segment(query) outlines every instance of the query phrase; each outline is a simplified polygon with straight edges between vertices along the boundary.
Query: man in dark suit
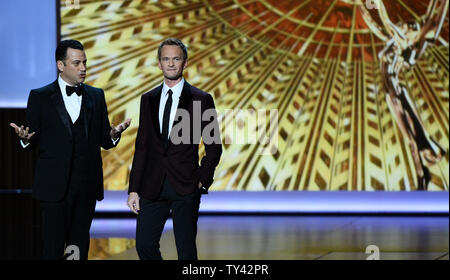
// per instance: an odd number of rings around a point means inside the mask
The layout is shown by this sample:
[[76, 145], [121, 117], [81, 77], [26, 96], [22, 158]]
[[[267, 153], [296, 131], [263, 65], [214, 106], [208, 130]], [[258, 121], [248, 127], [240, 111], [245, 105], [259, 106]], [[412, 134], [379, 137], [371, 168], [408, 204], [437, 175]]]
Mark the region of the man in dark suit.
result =
[[[198, 214], [201, 194], [206, 193], [212, 183], [215, 169], [219, 162], [222, 150], [217, 117], [212, 96], [192, 86], [185, 81], [182, 74], [187, 65], [187, 49], [179, 39], [170, 38], [162, 42], [158, 50], [159, 68], [163, 71], [164, 81], [161, 85], [142, 96], [140, 107], [140, 120], [130, 178], [127, 204], [132, 211], [137, 214], [136, 248], [141, 259], [162, 259], [159, 247], [159, 242], [165, 223], [171, 211], [173, 220], [178, 259], [197, 259], [196, 238]], [[201, 138], [205, 148], [205, 154], [199, 167], [199, 148]]]
[[103, 200], [103, 178], [100, 148], [109, 149], [116, 146], [121, 134], [130, 124], [130, 118], [116, 127], [110, 126], [104, 94], [103, 90], [83, 84], [86, 76], [86, 57], [83, 46], [80, 42], [73, 40], [64, 40], [58, 45], [55, 55], [59, 76], [55, 82], [38, 89], [31, 90], [26, 111], [26, 128], [10, 123], [20, 138], [22, 145], [26, 150], [36, 145], [39, 149], [39, 157], [37, 161], [33, 186], [33, 197], [39, 201], [42, 213], [43, 249], [43, 259], [63, 259], [65, 246], [76, 245], [79, 249], [80, 259], [87, 259], [89, 246], [89, 232], [95, 209], [96, 200]]

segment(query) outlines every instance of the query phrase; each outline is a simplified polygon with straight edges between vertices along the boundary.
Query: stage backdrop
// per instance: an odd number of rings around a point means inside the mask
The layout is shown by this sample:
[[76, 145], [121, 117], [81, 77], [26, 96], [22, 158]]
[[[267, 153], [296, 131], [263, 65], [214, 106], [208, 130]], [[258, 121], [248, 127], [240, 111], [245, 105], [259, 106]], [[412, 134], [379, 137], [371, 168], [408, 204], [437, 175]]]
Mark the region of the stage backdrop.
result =
[[[166, 37], [177, 37], [188, 45], [189, 63], [184, 75], [191, 84], [212, 94], [219, 112], [224, 152], [217, 170], [212, 190], [306, 190], [411, 191], [417, 189], [417, 170], [409, 143], [399, 128], [386, 100], [388, 94], [383, 82], [379, 54], [388, 44], [367, 23], [367, 17], [373, 17], [378, 27], [385, 28], [375, 1], [363, 1], [368, 5], [365, 16], [356, 1], [324, 0], [302, 1], [268, 0], [264, 1], [240, 0], [191, 0], [157, 1], [136, 0], [118, 1], [92, 0], [70, 1], [60, 0], [61, 39], [76, 39], [84, 42], [88, 59], [88, 76], [87, 83], [105, 89], [110, 119], [115, 125], [126, 118], [133, 118], [131, 127], [123, 136], [117, 149], [103, 152], [106, 190], [127, 190], [139, 117], [139, 104], [141, 95], [160, 84], [163, 76], [157, 66], [157, 46]], [[427, 47], [424, 54], [413, 68], [400, 72], [399, 79], [405, 87], [426, 131], [445, 151], [445, 155], [430, 168], [431, 178], [428, 189], [434, 191], [448, 191], [449, 177], [449, 22], [446, 14], [436, 45]], [[393, 23], [408, 20], [419, 22], [426, 13], [431, 0], [397, 0], [383, 2]], [[238, 141], [239, 133], [253, 135], [255, 128], [266, 129], [270, 142]], [[265, 109], [267, 118], [262, 126], [252, 124], [247, 116]], [[273, 130], [269, 123], [275, 120], [277, 124]], [[275, 115], [270, 115], [271, 110], [277, 110]]]

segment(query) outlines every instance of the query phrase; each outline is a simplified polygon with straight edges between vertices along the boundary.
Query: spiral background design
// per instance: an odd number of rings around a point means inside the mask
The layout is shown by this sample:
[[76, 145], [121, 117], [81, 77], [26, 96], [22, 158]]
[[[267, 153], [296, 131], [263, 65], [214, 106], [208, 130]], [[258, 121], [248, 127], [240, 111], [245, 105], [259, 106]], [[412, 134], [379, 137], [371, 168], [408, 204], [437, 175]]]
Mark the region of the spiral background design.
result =
[[[134, 120], [115, 150], [103, 152], [105, 184], [107, 190], [127, 190], [138, 124], [140, 96], [162, 82], [162, 76], [157, 66], [156, 51], [160, 42], [166, 37], [177, 37], [187, 44], [190, 60], [184, 76], [192, 84], [212, 94], [224, 124], [236, 121], [240, 130], [249, 129], [249, 125], [236, 113], [224, 113], [227, 109], [242, 110], [278, 110], [277, 147], [272, 155], [262, 155], [257, 152], [260, 145], [225, 144], [222, 158], [217, 170], [212, 190], [301, 190], [410, 191], [416, 188], [414, 166], [407, 143], [400, 133], [387, 107], [376, 54], [383, 48], [383, 42], [371, 33], [353, 1], [327, 0], [304, 1], [268, 0], [264, 1], [238, 0], [185, 0], [163, 1], [134, 0], [118, 1], [81, 0], [79, 9], [69, 9], [62, 0], [60, 4], [61, 26], [61, 39], [76, 39], [84, 42], [88, 59], [88, 84], [105, 89], [110, 119], [115, 124], [129, 117]], [[429, 48], [414, 69], [401, 77], [407, 86], [428, 132], [448, 151], [449, 143], [449, 22], [447, 14], [438, 44]], [[397, 0], [384, 2], [394, 22], [409, 19], [417, 20], [426, 12], [428, 1]], [[433, 176], [429, 190], [448, 190], [449, 178], [449, 160], [447, 156], [430, 170]], [[231, 137], [222, 125], [222, 138]]]

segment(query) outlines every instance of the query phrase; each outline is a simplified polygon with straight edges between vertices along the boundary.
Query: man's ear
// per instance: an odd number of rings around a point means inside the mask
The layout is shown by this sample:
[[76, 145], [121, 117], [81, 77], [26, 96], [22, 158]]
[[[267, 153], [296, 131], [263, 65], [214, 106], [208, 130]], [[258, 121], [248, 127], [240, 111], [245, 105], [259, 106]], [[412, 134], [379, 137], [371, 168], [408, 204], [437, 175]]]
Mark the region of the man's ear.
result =
[[186, 59], [184, 62], [183, 69], [185, 69], [186, 68], [188, 64], [188, 60]]
[[65, 65], [63, 61], [59, 60], [57, 62], [57, 67], [59, 71], [59, 72], [63, 72], [64, 68]]

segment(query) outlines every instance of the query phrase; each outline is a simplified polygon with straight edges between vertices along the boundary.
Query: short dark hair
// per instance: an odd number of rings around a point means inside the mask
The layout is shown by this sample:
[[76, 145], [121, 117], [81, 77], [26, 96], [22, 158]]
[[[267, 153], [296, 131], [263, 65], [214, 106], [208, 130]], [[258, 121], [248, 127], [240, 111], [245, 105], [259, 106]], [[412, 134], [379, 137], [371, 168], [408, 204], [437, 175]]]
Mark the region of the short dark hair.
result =
[[83, 45], [78, 41], [76, 40], [62, 40], [58, 45], [55, 52], [55, 60], [57, 61], [59, 60], [63, 61], [66, 59], [67, 53], [67, 49], [69, 48], [81, 50], [83, 51], [84, 49]]
[[183, 53], [183, 56], [184, 60], [187, 60], [188, 56], [187, 50], [186, 46], [182, 43], [182, 41], [176, 38], [169, 38], [165, 40], [159, 45], [158, 52], [158, 60], [161, 60], [161, 56], [162, 48], [166, 45], [175, 45], [180, 47]]

